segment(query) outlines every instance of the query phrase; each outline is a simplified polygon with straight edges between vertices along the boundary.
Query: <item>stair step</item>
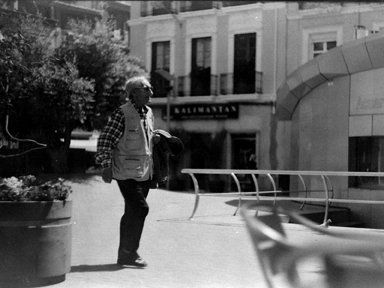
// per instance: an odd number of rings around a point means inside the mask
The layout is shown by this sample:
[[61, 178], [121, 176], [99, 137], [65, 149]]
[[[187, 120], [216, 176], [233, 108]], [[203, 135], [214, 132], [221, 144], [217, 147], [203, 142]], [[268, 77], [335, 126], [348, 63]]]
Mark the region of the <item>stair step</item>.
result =
[[[325, 207], [320, 205], [315, 205], [307, 203], [302, 208], [302, 203], [295, 201], [284, 201], [277, 204], [288, 210], [294, 211], [304, 217], [318, 224], [322, 224], [324, 220]], [[357, 221], [353, 220], [351, 216], [351, 212], [348, 208], [338, 207], [334, 207], [330, 206], [328, 210], [328, 218], [332, 221], [329, 226], [354, 227], [364, 227], [364, 223]], [[293, 223], [298, 224], [294, 220], [289, 217], [285, 215], [280, 215], [283, 223]], [[269, 201], [265, 201], [265, 203], [270, 205], [272, 203]], [[264, 202], [263, 200], [259, 202]]]
[[[328, 219], [331, 219], [332, 223], [339, 223], [348, 222], [351, 220], [350, 217], [350, 213], [348, 210], [342, 209], [338, 209], [340, 210], [329, 210], [328, 215]], [[314, 222], [319, 223], [321, 224], [324, 220], [324, 211], [318, 212], [314, 212], [306, 211], [308, 212], [303, 212], [299, 211], [297, 211], [301, 216], [305, 217]]]
[[363, 222], [359, 221], [350, 221], [346, 222], [332, 223], [331, 222], [330, 226], [347, 227], [365, 228], [365, 224]]

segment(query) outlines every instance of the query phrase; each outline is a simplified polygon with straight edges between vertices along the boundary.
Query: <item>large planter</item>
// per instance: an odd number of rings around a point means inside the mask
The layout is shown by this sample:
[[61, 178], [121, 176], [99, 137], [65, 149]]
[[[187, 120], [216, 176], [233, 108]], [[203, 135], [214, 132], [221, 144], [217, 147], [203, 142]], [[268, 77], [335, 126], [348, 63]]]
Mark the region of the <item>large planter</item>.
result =
[[3, 287], [2, 283], [18, 283], [28, 286], [40, 285], [57, 283], [65, 280], [65, 274], [70, 271], [71, 244], [72, 224], [71, 220], [72, 208], [72, 201], [36, 201], [16, 202], [0, 201], [0, 286]]

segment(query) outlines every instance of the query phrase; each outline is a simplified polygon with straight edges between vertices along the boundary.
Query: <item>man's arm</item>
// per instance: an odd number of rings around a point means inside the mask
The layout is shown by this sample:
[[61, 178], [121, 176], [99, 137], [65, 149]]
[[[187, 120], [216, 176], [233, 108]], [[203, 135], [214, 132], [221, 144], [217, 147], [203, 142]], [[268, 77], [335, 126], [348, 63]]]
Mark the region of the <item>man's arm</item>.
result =
[[101, 165], [103, 169], [103, 180], [109, 183], [112, 179], [112, 172], [111, 168], [112, 164], [112, 151], [116, 146], [120, 138], [122, 137], [124, 129], [124, 115], [120, 109], [116, 109], [113, 113], [110, 119], [100, 135], [97, 144], [96, 163]]

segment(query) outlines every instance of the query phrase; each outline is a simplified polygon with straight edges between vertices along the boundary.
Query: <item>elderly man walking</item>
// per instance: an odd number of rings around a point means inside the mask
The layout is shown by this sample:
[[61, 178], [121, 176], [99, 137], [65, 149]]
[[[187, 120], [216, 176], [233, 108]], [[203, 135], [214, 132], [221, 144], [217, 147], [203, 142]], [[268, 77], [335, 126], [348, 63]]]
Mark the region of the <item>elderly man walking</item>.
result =
[[120, 222], [120, 240], [117, 263], [123, 266], [146, 267], [147, 263], [138, 255], [138, 250], [145, 220], [149, 210], [146, 198], [150, 188], [153, 170], [152, 148], [153, 142], [154, 119], [151, 108], [147, 106], [153, 93], [152, 88], [148, 80], [141, 75], [130, 79], [126, 82], [125, 89], [127, 96], [127, 102], [114, 111], [110, 119], [100, 135], [97, 145], [96, 161], [103, 169], [102, 178], [104, 182], [111, 183], [112, 179], [116, 180], [125, 202], [125, 210]]

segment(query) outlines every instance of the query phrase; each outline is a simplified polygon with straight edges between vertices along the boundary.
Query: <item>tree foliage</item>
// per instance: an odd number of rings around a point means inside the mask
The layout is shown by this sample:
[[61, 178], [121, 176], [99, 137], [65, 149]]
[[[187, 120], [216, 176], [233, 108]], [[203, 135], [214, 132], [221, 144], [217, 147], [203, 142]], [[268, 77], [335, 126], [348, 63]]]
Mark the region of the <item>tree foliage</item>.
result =
[[3, 38], [0, 42], [0, 100], [2, 109], [0, 113], [4, 116], [9, 114], [12, 131], [16, 134], [28, 137], [32, 134], [40, 140], [47, 143], [49, 147], [54, 148], [68, 143], [61, 141], [62, 137], [83, 121], [86, 116], [86, 103], [93, 101], [94, 85], [92, 80], [80, 77], [75, 64], [69, 61], [65, 61], [59, 64], [54, 57], [54, 51], [50, 29], [43, 24], [41, 18], [29, 16], [17, 15], [10, 18], [10, 23], [7, 28], [2, 30]]
[[90, 113], [86, 123], [89, 129], [100, 129], [104, 124], [109, 113], [117, 107], [125, 96], [123, 89], [124, 84], [127, 79], [133, 76], [142, 75], [146, 73], [142, 65], [138, 59], [127, 55], [119, 40], [115, 40], [113, 36], [113, 21], [105, 17], [93, 24], [90, 20], [83, 20], [79, 21], [73, 20], [69, 22], [70, 32], [64, 37], [61, 45], [56, 51], [55, 57], [63, 61], [74, 61], [79, 72], [79, 77], [83, 77], [87, 79], [93, 79], [95, 84], [95, 95], [92, 113]]
[[0, 119], [3, 123], [5, 115], [10, 115], [10, 130], [17, 136], [25, 138], [32, 137], [37, 140], [48, 144], [48, 148], [68, 152], [71, 138], [71, 132], [76, 128], [99, 129], [104, 125], [109, 113], [117, 107], [125, 96], [123, 89], [123, 85], [130, 76], [146, 74], [138, 59], [128, 56], [119, 41], [113, 39], [113, 24], [109, 19], [104, 18], [95, 22], [84, 20], [70, 22], [71, 32], [63, 32], [59, 29], [44, 25], [42, 18], [17, 14], [9, 18], [9, 23], [1, 29], [0, 46]]

